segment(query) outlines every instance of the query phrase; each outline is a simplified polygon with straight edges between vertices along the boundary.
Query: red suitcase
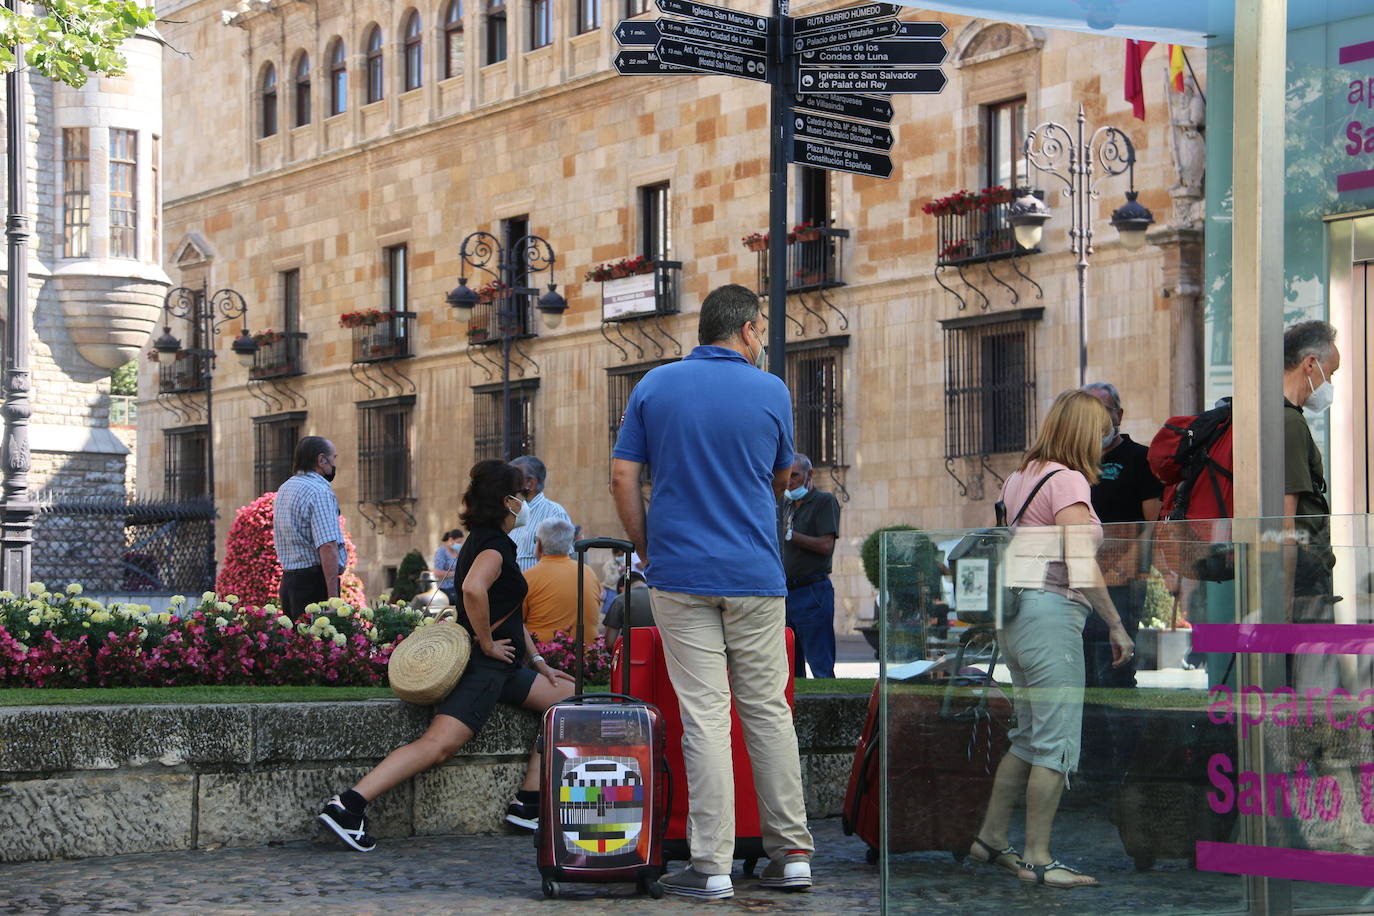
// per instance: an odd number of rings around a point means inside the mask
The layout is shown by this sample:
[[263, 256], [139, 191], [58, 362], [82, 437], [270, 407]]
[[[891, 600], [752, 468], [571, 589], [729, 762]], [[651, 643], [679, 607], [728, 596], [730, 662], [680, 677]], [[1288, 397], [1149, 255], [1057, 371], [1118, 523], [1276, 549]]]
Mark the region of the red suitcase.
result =
[[[1011, 704], [990, 677], [998, 656], [995, 645], [986, 672], [963, 667], [965, 647], [961, 647], [949, 677], [937, 682], [908, 683], [890, 682], [888, 688], [889, 773], [888, 800], [888, 854], [944, 849], [961, 861], [973, 842], [991, 790], [995, 768], [1008, 747], [1007, 733], [1012, 717]], [[881, 840], [879, 685], [875, 685], [851, 770], [842, 816], [844, 834], [857, 834], [868, 846], [868, 862], [876, 862]]]
[[[673, 787], [681, 787], [669, 799], [670, 808], [664, 844], [666, 860], [688, 860], [689, 854], [686, 833], [688, 805], [686, 774], [682, 752], [683, 727], [679, 705], [667, 670], [661, 635], [656, 627], [636, 628], [628, 650], [631, 660], [628, 692], [655, 704], [663, 719], [667, 746], [666, 757]], [[762, 845], [760, 818], [751, 765], [738, 714], [731, 708], [731, 735], [735, 794], [736, 840], [734, 858], [743, 860], [745, 877], [752, 875], [759, 859], [766, 856]], [[793, 632], [789, 627], [786, 631], [788, 673], [794, 670], [795, 649]], [[621, 676], [621, 646], [619, 641], [613, 653], [612, 681]], [[788, 705], [795, 709], [793, 680], [789, 677], [786, 690]]]
[[664, 893], [656, 881], [663, 873], [663, 833], [668, 794], [665, 758], [665, 724], [656, 707], [631, 697], [627, 677], [622, 694], [583, 694], [583, 632], [581, 599], [586, 549], [607, 548], [629, 554], [633, 548], [629, 541], [603, 538], [579, 541], [574, 545], [579, 557], [576, 695], [545, 710], [538, 742], [541, 751], [539, 828], [534, 837], [544, 896], [556, 899], [560, 881], [611, 883], [632, 881], [656, 899]]

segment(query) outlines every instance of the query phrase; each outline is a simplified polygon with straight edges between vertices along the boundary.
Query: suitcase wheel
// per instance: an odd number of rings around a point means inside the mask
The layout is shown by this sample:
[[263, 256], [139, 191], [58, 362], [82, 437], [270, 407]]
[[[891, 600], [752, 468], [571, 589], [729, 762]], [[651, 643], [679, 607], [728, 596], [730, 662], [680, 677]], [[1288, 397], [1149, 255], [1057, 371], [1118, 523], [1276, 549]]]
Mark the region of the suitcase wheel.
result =
[[879, 857], [879, 850], [875, 847], [870, 846], [866, 848], [865, 858], [865, 862], [870, 865], [876, 865]]
[[742, 876], [746, 878], [753, 878], [758, 861], [758, 857], [752, 858], [744, 858], [742, 865]]
[[560, 890], [558, 882], [546, 877], [542, 882], [542, 888], [544, 896], [549, 899], [557, 899], [559, 895]]
[[652, 899], [661, 899], [664, 895], [664, 890], [658, 881], [645, 875], [640, 875], [637, 882], [640, 893], [648, 894]]

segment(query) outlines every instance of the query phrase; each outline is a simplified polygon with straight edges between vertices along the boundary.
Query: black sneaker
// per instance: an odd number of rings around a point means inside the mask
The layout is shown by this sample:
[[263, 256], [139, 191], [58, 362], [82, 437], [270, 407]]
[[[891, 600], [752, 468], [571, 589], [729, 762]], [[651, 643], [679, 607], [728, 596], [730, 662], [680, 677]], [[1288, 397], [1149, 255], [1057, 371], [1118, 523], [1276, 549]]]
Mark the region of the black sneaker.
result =
[[377, 841], [366, 833], [366, 825], [364, 815], [349, 812], [336, 794], [324, 807], [317, 818], [331, 829], [348, 847], [360, 852], [368, 852], [375, 848]]
[[508, 806], [507, 813], [505, 818], [506, 822], [526, 830], [537, 831], [539, 824], [539, 806], [535, 804], [526, 804], [514, 799]]

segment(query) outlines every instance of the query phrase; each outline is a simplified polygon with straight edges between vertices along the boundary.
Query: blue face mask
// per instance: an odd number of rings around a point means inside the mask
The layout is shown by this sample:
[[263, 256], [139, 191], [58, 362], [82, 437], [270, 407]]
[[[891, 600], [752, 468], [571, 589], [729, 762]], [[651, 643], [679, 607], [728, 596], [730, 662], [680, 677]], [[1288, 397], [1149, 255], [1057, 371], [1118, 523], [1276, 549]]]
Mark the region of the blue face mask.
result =
[[784, 495], [788, 500], [797, 501], [803, 498], [809, 491], [806, 486], [804, 486], [794, 489], [785, 490]]

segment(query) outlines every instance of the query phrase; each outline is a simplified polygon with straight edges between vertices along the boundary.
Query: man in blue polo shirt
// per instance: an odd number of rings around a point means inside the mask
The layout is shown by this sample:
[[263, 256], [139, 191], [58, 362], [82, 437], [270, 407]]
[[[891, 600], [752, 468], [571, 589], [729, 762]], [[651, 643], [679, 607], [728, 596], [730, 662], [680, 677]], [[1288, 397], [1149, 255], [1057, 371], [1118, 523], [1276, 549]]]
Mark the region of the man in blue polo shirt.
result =
[[[771, 859], [759, 882], [764, 886], [797, 890], [810, 888], [813, 841], [806, 824], [796, 735], [785, 692], [789, 677], [784, 634], [786, 583], [777, 542], [776, 501], [784, 488], [793, 462], [792, 414], [789, 391], [779, 379], [763, 371], [766, 336], [757, 296], [743, 286], [729, 285], [714, 290], [702, 303], [698, 330], [699, 344], [685, 359], [653, 369], [633, 389], [613, 454], [612, 491], [626, 533], [645, 562], [655, 621], [662, 635], [668, 669], [684, 719], [683, 751], [688, 783], [691, 865], [660, 882], [666, 892], [701, 898], [732, 897], [731, 871], [735, 834], [730, 729], [731, 686], [755, 774], [765, 851]], [[653, 487], [647, 517], [639, 481], [644, 464], [652, 469]]]

